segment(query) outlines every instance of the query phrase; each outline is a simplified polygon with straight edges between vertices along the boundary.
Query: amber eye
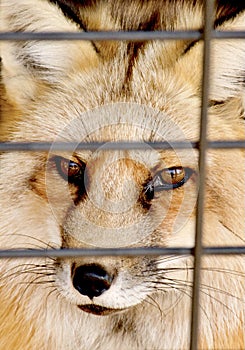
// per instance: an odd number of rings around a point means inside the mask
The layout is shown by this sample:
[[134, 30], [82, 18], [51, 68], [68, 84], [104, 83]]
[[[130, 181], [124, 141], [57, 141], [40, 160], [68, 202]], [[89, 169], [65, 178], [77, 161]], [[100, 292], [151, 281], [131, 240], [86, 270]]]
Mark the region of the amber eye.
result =
[[151, 185], [154, 189], [154, 191], [158, 191], [175, 189], [182, 186], [183, 185], [188, 181], [191, 176], [193, 172], [190, 168], [184, 168], [180, 166], [176, 167], [166, 168], [156, 174], [153, 179]]
[[181, 167], [175, 167], [171, 168], [168, 168], [163, 170], [160, 174], [161, 177], [163, 181], [169, 184], [177, 184], [181, 182], [185, 177], [185, 169]]
[[68, 178], [75, 176], [79, 173], [80, 169], [80, 168], [79, 164], [68, 160], [63, 158], [62, 160], [61, 158], [60, 165], [61, 171], [62, 171], [64, 175], [68, 176]]
[[55, 160], [56, 166], [59, 173], [62, 177], [70, 183], [78, 184], [84, 181], [84, 177], [85, 165], [83, 162], [77, 162], [64, 158], [60, 157], [56, 157]]
[[172, 190], [180, 187], [184, 185], [189, 179], [192, 175], [194, 171], [192, 169], [188, 168], [184, 168], [180, 166], [176, 167], [174, 167], [166, 168], [160, 171], [153, 177], [151, 181], [147, 182], [144, 186], [144, 193], [148, 200], [152, 200], [154, 197], [154, 192], [158, 192]]

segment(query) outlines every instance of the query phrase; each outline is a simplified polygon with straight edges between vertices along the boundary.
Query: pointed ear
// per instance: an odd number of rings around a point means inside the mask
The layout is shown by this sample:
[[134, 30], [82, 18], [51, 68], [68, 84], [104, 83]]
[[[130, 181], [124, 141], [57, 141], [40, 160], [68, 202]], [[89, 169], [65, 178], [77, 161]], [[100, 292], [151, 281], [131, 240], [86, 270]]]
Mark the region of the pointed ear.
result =
[[[24, 42], [13, 41], [1, 43], [2, 71], [3, 83], [9, 99], [22, 108], [31, 100], [35, 100], [43, 86], [56, 84], [67, 76], [71, 77], [73, 73], [85, 70], [97, 63], [97, 56], [92, 44], [84, 41], [79, 42], [69, 41], [32, 41]], [[54, 3], [44, 0], [1, 0], [1, 31], [27, 32], [54, 32], [52, 31], [70, 32], [81, 31], [81, 27], [73, 21], [65, 16], [59, 7]]]
[[223, 23], [224, 22], [236, 17], [238, 15], [243, 11], [245, 10], [245, 2], [242, 0], [232, 0], [234, 1], [226, 0], [216, 0], [216, 11], [215, 22], [215, 26], [217, 26]]
[[[245, 43], [244, 39], [220, 39], [218, 40], [212, 40], [211, 51], [212, 58], [211, 65], [210, 79], [212, 83], [210, 90], [210, 100], [223, 101], [232, 97], [244, 95], [245, 81]], [[217, 0], [217, 10], [215, 24], [215, 29], [222, 31], [245, 31], [245, 1], [234, 1], [232, 2], [223, 0], [221, 1]]]

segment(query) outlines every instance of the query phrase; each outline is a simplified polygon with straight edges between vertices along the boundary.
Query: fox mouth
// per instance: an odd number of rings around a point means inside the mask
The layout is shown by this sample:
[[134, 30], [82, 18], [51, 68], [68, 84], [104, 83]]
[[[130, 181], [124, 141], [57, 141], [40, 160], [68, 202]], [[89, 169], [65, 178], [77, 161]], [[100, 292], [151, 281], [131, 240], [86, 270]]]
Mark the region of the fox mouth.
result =
[[117, 309], [109, 308], [93, 304], [87, 304], [85, 305], [78, 305], [79, 308], [83, 311], [88, 312], [86, 313], [91, 313], [95, 315], [101, 316], [105, 316], [111, 314], [120, 312], [126, 310], [124, 309]]

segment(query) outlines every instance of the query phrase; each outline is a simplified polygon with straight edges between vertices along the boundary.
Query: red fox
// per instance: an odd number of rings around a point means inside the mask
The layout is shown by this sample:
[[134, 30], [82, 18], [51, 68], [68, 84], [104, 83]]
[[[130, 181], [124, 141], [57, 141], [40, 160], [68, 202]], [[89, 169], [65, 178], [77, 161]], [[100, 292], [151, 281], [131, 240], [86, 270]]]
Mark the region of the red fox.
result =
[[[72, 142], [77, 145], [71, 150], [63, 151], [53, 147], [43, 152], [2, 152], [0, 156], [0, 249], [30, 249], [157, 247], [193, 247], [195, 243], [195, 221], [199, 179], [198, 168], [199, 151], [191, 146], [199, 139], [202, 81], [203, 39], [153, 40], [141, 42], [115, 41], [2, 41], [1, 46], [2, 71], [1, 90], [1, 140], [11, 142]], [[0, 259], [0, 349], [19, 350], [101, 350], [182, 350], [189, 349], [193, 277], [193, 256], [128, 256], [96, 257]], [[17, 32], [149, 31], [204, 30], [204, 2], [200, 0], [127, 0], [123, 1], [83, 0], [1, 0], [1, 30]], [[244, 349], [245, 271], [245, 255], [207, 255], [202, 258], [200, 289], [200, 323], [198, 331], [198, 349], [235, 350]], [[203, 245], [208, 246], [244, 246], [245, 161], [243, 149], [211, 149], [207, 150], [203, 227]], [[211, 56], [207, 140], [244, 140], [245, 66], [245, 39], [212, 39]], [[245, 4], [241, 1], [214, 1], [214, 28], [220, 31], [245, 31]], [[145, 142], [145, 149], [105, 149], [108, 142]], [[78, 148], [80, 142], [94, 142], [100, 145], [96, 150]], [[167, 142], [170, 149], [152, 149], [150, 142]], [[174, 149], [174, 141], [184, 141], [191, 147]]]

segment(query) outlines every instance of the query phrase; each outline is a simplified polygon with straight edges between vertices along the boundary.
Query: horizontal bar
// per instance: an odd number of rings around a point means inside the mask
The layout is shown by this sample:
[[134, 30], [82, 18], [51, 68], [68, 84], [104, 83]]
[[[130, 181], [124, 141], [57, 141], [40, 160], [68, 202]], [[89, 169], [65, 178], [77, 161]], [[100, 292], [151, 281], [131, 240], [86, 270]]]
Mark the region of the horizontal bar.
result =
[[245, 31], [212, 31], [211, 36], [212, 38], [219, 39], [244, 39], [245, 37]]
[[[57, 41], [64, 40], [73, 40], [96, 41], [103, 41], [107, 40], [110, 41], [121, 40], [134, 42], [132, 41], [162, 40], [186, 40], [184, 39], [197, 40], [202, 39], [203, 35], [201, 31], [186, 30], [188, 31], [114, 31], [82, 32], [0, 32], [0, 41], [15, 41], [38, 40], [53, 40]], [[211, 33], [211, 39], [241, 39], [245, 38], [245, 31], [217, 31], [213, 30]]]
[[[46, 257], [62, 258], [81, 257], [88, 257], [95, 256], [93, 257], [112, 256], [125, 256], [129, 257], [150, 256], [173, 255], [194, 255], [194, 248], [160, 248], [152, 247], [150, 248], [110, 248], [76, 249], [75, 248], [71, 249], [16, 249], [0, 250], [0, 258], [26, 258], [31, 257], [35, 258]], [[245, 254], [245, 246], [229, 247], [222, 247], [203, 247], [202, 251], [204, 255], [231, 255], [235, 254], [238, 255]]]
[[149, 147], [160, 149], [183, 148], [188, 148], [192, 147], [197, 148], [199, 143], [195, 142], [191, 143], [185, 142], [172, 142], [171, 144], [167, 142], [79, 142], [28, 142], [4, 142], [0, 144], [0, 152], [19, 151], [50, 151], [51, 148], [54, 151], [73, 151], [74, 149], [79, 150], [96, 150], [100, 148], [104, 150], [116, 150], [121, 149], [125, 150], [134, 149], [143, 149], [141, 150], [149, 149]]
[[[149, 149], [149, 147], [156, 149], [180, 149], [199, 148], [199, 142], [192, 142], [178, 141], [180, 142], [172, 141], [166, 142], [161, 142], [87, 142], [20, 142], [0, 142], [0, 152], [12, 152], [27, 151], [33, 152], [40, 151], [38, 152], [47, 151], [65, 151], [84, 150], [98, 150], [100, 147], [104, 150], [128, 150], [132, 149], [143, 150]], [[219, 149], [240, 149], [245, 148], [245, 141], [216, 141], [208, 142], [207, 145], [208, 148]]]
[[205, 255], [222, 255], [245, 254], [245, 246], [229, 246], [225, 247], [204, 247], [202, 248], [204, 256]]
[[0, 32], [0, 40], [12, 40], [16, 41], [35, 40], [74, 40], [97, 41], [103, 41], [107, 40], [111, 41], [118, 40], [134, 41], [159, 40], [173, 40], [192, 39], [197, 40], [202, 38], [201, 32], [197, 31], [102, 31], [94, 32], [89, 32], [25, 32]]
[[218, 149], [234, 149], [241, 148], [239, 149], [245, 148], [245, 139], [244, 141], [240, 140], [241, 141], [215, 141], [207, 142], [207, 148]]

